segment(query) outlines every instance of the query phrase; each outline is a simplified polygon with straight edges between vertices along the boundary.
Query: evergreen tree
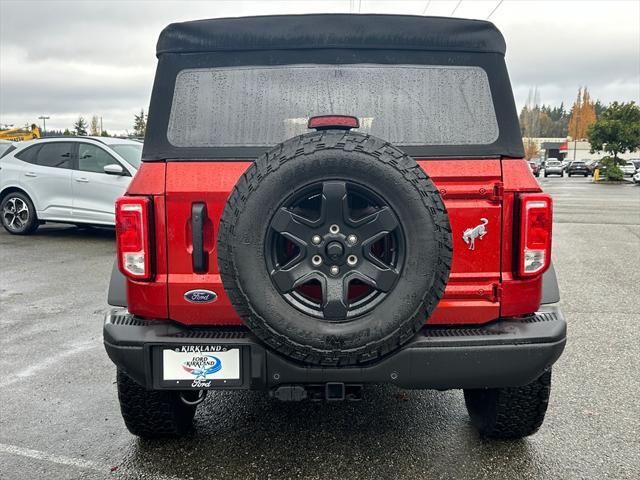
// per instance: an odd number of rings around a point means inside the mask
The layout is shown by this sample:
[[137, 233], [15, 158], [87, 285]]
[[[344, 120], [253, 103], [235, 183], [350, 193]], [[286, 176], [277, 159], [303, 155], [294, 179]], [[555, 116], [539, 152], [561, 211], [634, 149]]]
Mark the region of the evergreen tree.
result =
[[73, 128], [75, 132], [76, 135], [81, 136], [86, 136], [87, 134], [87, 124], [85, 120], [81, 115], [76, 122], [74, 124]]
[[146, 117], [143, 109], [142, 108], [139, 115], [134, 115], [134, 123], [133, 127], [134, 131], [134, 137], [144, 137], [146, 132]]

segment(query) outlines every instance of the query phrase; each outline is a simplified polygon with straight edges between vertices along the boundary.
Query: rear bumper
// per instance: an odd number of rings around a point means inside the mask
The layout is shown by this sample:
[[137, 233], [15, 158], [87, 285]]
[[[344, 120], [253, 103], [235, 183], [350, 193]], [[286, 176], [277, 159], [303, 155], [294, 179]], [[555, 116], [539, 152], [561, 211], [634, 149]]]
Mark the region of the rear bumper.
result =
[[375, 363], [357, 367], [327, 368], [302, 365], [269, 350], [247, 329], [233, 329], [226, 327], [190, 328], [171, 322], [149, 321], [140, 320], [122, 309], [111, 310], [106, 316], [104, 326], [104, 342], [107, 353], [113, 362], [141, 384], [151, 389], [170, 388], [161, 385], [160, 348], [188, 345], [217, 345], [241, 349], [241, 380], [231, 385], [219, 386], [215, 388], [266, 390], [285, 385], [305, 385], [335, 382], [353, 384], [376, 383], [390, 383], [405, 388], [428, 389], [449, 389], [518, 386], [530, 383], [547, 369], [560, 357], [566, 342], [566, 321], [556, 305], [544, 305], [536, 314], [523, 318], [501, 319], [486, 325], [470, 327], [425, 327], [408, 343], [396, 352]]

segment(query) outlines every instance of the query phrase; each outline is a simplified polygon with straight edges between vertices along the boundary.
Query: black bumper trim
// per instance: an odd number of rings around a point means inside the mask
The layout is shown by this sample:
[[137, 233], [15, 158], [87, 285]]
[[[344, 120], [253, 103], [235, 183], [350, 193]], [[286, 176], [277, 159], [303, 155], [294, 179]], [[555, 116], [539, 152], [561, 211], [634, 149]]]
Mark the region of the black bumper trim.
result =
[[106, 315], [104, 327], [104, 343], [108, 354], [113, 362], [140, 383], [150, 388], [160, 388], [158, 368], [152, 360], [157, 347], [196, 344], [211, 344], [242, 348], [242, 382], [232, 386], [221, 386], [216, 388], [267, 389], [282, 385], [313, 384], [332, 382], [355, 383], [391, 383], [406, 388], [429, 388], [442, 389], [516, 386], [530, 383], [547, 369], [560, 357], [566, 342], [566, 323], [557, 305], [544, 305], [535, 315], [519, 318], [501, 319], [486, 325], [469, 327], [425, 327], [408, 343], [396, 352], [374, 363], [361, 366], [336, 368], [307, 366], [286, 358], [268, 349], [245, 327], [222, 327], [190, 328], [173, 322], [141, 320], [121, 309], [113, 309]]

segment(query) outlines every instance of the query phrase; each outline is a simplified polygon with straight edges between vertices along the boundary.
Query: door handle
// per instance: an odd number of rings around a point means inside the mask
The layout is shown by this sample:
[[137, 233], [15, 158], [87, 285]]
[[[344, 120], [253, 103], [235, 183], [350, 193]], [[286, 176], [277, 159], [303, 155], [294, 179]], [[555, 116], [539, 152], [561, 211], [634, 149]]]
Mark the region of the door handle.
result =
[[193, 203], [192, 208], [191, 222], [192, 224], [192, 242], [193, 246], [192, 257], [192, 261], [193, 271], [196, 273], [204, 273], [208, 270], [207, 266], [208, 260], [208, 255], [204, 248], [204, 225], [207, 214], [206, 204], [202, 203]]
[[81, 183], [87, 183], [90, 181], [85, 177], [78, 177], [80, 178], [75, 178], [75, 181]]
[[25, 174], [23, 174], [27, 177], [37, 177], [37, 175], [33, 172], [25, 172]]

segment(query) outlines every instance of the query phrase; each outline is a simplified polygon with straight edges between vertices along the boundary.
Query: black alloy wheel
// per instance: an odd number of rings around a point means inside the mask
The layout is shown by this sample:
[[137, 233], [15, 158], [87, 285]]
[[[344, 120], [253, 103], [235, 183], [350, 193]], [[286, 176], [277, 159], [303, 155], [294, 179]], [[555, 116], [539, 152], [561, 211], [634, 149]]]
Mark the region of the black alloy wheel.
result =
[[289, 303], [301, 312], [329, 321], [344, 321], [371, 311], [382, 301], [393, 288], [402, 272], [405, 253], [405, 238], [397, 216], [387, 202], [369, 188], [341, 180], [328, 180], [307, 186], [289, 197], [277, 210], [270, 223], [271, 233], [266, 241], [265, 258], [270, 276], [277, 289]]

